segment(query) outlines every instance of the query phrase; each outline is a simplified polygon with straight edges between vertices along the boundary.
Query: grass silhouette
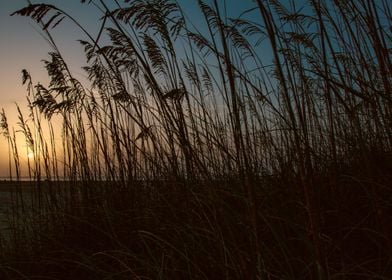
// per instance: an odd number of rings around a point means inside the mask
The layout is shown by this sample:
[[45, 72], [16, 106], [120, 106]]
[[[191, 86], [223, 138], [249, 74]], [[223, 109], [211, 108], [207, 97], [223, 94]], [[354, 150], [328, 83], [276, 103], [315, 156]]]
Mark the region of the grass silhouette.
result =
[[[23, 71], [23, 82], [27, 87], [30, 113], [26, 119], [19, 109], [18, 131], [22, 133], [33, 158], [28, 160], [29, 182], [21, 183], [21, 166], [15, 130], [9, 128], [5, 112], [1, 112], [1, 129], [9, 144], [10, 174], [16, 176], [9, 221], [10, 235], [1, 241], [0, 274], [4, 279], [372, 279], [391, 279], [391, 173], [392, 167], [391, 108], [391, 23], [390, 4], [386, 1], [307, 1], [306, 8], [296, 7], [295, 1], [257, 0], [252, 10], [245, 12], [238, 18], [228, 18], [220, 1], [198, 1], [200, 18], [204, 19], [204, 26], [194, 26], [181, 7], [181, 1], [143, 0], [127, 1], [112, 10], [101, 0], [95, 2], [103, 16], [99, 34], [94, 38], [71, 16], [55, 6], [43, 4], [29, 5], [13, 14], [31, 17], [40, 25], [53, 49], [44, 63], [51, 82], [46, 86], [34, 82], [27, 70]], [[64, 18], [71, 20], [86, 34], [86, 40], [81, 40], [87, 63], [84, 68], [91, 84], [85, 85], [75, 79], [51, 35]], [[54, 127], [53, 119], [61, 120], [61, 128]], [[56, 142], [57, 134], [61, 134], [61, 146]], [[30, 186], [28, 195], [24, 189], [26, 184]]]

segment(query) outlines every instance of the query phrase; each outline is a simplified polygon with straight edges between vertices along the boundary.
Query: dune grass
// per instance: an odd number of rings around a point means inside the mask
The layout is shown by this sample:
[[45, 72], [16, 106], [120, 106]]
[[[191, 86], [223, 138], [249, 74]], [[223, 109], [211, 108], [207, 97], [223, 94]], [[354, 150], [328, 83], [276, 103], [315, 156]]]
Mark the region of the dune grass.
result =
[[[109, 3], [100, 1], [83, 1], [103, 11], [98, 35], [91, 35], [70, 15], [56, 7], [44, 4], [29, 5], [13, 14], [31, 17], [42, 27], [53, 50], [44, 64], [50, 78], [49, 86], [34, 82], [29, 72], [23, 70], [23, 82], [28, 90], [29, 114], [26, 118], [19, 109], [18, 129], [9, 128], [4, 110], [1, 115], [1, 127], [9, 145], [10, 171], [17, 187], [12, 191], [13, 205], [9, 218], [10, 236], [1, 238], [0, 275], [8, 279], [391, 279], [392, 118], [391, 5], [385, 0], [309, 1], [298, 7], [298, 1], [258, 0], [238, 18], [229, 18], [222, 1], [198, 1], [198, 23], [193, 23], [182, 8], [180, 1], [142, 0]], [[86, 39], [80, 41], [86, 56], [86, 71], [90, 84], [86, 85], [75, 79], [51, 35], [63, 19], [73, 21], [85, 34]], [[15, 143], [19, 133], [34, 156], [27, 164], [32, 192], [28, 195], [21, 189], [21, 153]]]

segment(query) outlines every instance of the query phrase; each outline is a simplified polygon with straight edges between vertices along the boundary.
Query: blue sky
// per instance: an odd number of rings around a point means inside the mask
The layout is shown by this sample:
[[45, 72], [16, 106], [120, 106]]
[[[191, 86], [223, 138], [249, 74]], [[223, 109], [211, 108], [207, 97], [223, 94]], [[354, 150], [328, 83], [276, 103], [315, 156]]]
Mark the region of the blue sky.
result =
[[[24, 88], [21, 84], [21, 77], [20, 73], [22, 69], [26, 69], [30, 71], [35, 81], [47, 82], [47, 77], [43, 67], [42, 59], [48, 58], [47, 53], [52, 50], [49, 45], [41, 35], [39, 26], [29, 18], [18, 16], [10, 16], [11, 13], [28, 5], [27, 0], [0, 0], [0, 59], [1, 63], [0, 70], [0, 108], [5, 108], [8, 112], [13, 106], [13, 102], [23, 103], [25, 100], [25, 93]], [[83, 72], [80, 68], [85, 62], [81, 46], [76, 40], [86, 38], [75, 25], [68, 20], [64, 20], [52, 33], [63, 55], [77, 78], [82, 78]], [[79, 0], [32, 0], [32, 3], [45, 3], [54, 5], [62, 9], [74, 17], [93, 35], [98, 33], [99, 25], [100, 11], [92, 5], [81, 4]], [[229, 11], [230, 16], [238, 16], [245, 10], [254, 6], [251, 0], [226, 0], [227, 5], [230, 9]], [[191, 18], [193, 12], [198, 11], [197, 0], [178, 0]], [[203, 20], [198, 18], [192, 18], [192, 21], [197, 22]], [[113, 1], [105, 1], [110, 3]]]
[[[40, 27], [28, 17], [16, 16], [10, 16], [10, 14], [28, 5], [28, 0], [0, 0], [0, 109], [4, 108], [11, 125], [15, 125], [17, 121], [15, 103], [19, 104], [23, 111], [27, 104], [25, 87], [21, 85], [21, 70], [26, 69], [30, 72], [35, 82], [41, 81], [44, 85], [48, 83], [48, 78], [43, 66], [42, 60], [48, 58], [47, 53], [52, 50], [41, 34]], [[81, 45], [76, 41], [87, 37], [69, 20], [65, 20], [51, 32], [62, 54], [76, 78], [83, 79], [84, 74], [80, 67], [86, 64]], [[42, 3], [51, 4], [70, 14], [94, 36], [97, 34], [100, 26], [99, 19], [102, 15], [100, 11], [92, 5], [82, 4], [80, 0], [30, 0], [34, 4]], [[255, 6], [252, 0], [219, 0], [218, 3], [227, 4], [229, 16], [235, 17], [240, 15], [245, 10]], [[177, 0], [198, 28], [203, 19], [199, 18], [199, 9], [196, 0]], [[0, 176], [7, 176], [6, 157], [6, 141], [0, 136], [0, 158]], [[106, 0], [108, 4], [113, 3], [113, 0]], [[118, 2], [124, 4], [123, 0]]]
[[[41, 60], [47, 58], [47, 53], [51, 50], [49, 45], [40, 34], [39, 28], [33, 21], [28, 18], [17, 16], [10, 16], [11, 13], [27, 5], [27, 0], [0, 0], [0, 59], [1, 63], [0, 70], [0, 107], [8, 107], [10, 103], [23, 101], [25, 95], [23, 88], [20, 84], [20, 71], [25, 68], [32, 72], [34, 80], [46, 81], [46, 75], [43, 69]], [[77, 77], [79, 71], [81, 71], [79, 66], [84, 63], [84, 59], [80, 45], [75, 41], [84, 37], [77, 27], [68, 20], [64, 20], [52, 33], [65, 58], [75, 72]], [[99, 27], [98, 19], [102, 15], [94, 6], [80, 3], [80, 0], [44, 0], [40, 1], [32, 0], [33, 3], [43, 3], [52, 4], [62, 9], [76, 18], [92, 34], [96, 34]], [[237, 16], [244, 10], [254, 5], [251, 0], [227, 0], [230, 15]], [[187, 13], [191, 16], [193, 11], [198, 10], [197, 1], [193, 0], [180, 0], [179, 2], [184, 6]]]

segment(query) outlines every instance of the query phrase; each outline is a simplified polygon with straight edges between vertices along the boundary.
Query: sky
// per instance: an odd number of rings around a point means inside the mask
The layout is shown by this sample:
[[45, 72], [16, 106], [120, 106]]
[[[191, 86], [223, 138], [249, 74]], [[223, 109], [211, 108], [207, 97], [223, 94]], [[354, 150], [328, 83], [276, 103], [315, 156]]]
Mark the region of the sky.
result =
[[[11, 17], [10, 14], [28, 5], [28, 0], [0, 0], [0, 108], [5, 110], [10, 125], [15, 126], [17, 122], [16, 103], [20, 106], [22, 112], [26, 112], [26, 88], [22, 85], [21, 72], [23, 68], [29, 71], [35, 83], [39, 81], [44, 85], [48, 83], [48, 78], [43, 66], [42, 60], [47, 59], [51, 48], [43, 37], [39, 26], [29, 18], [16, 15]], [[64, 20], [52, 33], [57, 45], [75, 77], [83, 80], [85, 76], [81, 68], [85, 62], [81, 45], [76, 41], [80, 39], [87, 39], [79, 29], [69, 20]], [[98, 33], [100, 26], [98, 20], [102, 16], [99, 10], [92, 5], [82, 4], [80, 0], [32, 0], [32, 4], [44, 3], [53, 5], [62, 9], [73, 16], [93, 35]], [[4, 137], [0, 135], [0, 178], [8, 175], [8, 149]], [[243, 11], [253, 6], [252, 0], [226, 0], [231, 14], [236, 17]], [[179, 0], [188, 15], [192, 18], [192, 11], [198, 9], [196, 0]], [[20, 139], [19, 148], [23, 150], [23, 140]], [[28, 161], [23, 156], [20, 161]], [[191, 21], [202, 20], [195, 18]], [[113, 1], [105, 1], [109, 3]]]
[[[43, 64], [42, 59], [48, 58], [47, 53], [52, 50], [49, 45], [41, 35], [39, 26], [28, 17], [14, 16], [10, 16], [11, 13], [26, 6], [26, 0], [0, 0], [0, 59], [1, 63], [0, 72], [0, 107], [7, 107], [13, 103], [25, 101], [25, 93], [24, 88], [21, 84], [21, 70], [26, 69], [31, 72], [34, 80], [46, 81], [47, 77], [43, 68]], [[65, 21], [57, 27], [53, 35], [61, 51], [72, 67], [84, 62], [80, 45], [75, 41], [83, 36], [69, 21]], [[92, 13], [89, 6], [80, 4], [78, 0], [47, 0], [32, 3], [43, 3], [52, 4], [62, 8], [67, 12], [74, 15], [91, 30], [96, 29], [94, 22], [98, 17], [98, 13]]]
[[[26, 112], [26, 88], [22, 84], [21, 73], [22, 69], [27, 69], [31, 74], [34, 81], [47, 84], [48, 78], [44, 69], [42, 60], [48, 58], [48, 53], [52, 49], [41, 35], [39, 26], [29, 18], [16, 15], [12, 16], [9, 15], [15, 11], [27, 6], [27, 0], [0, 0], [0, 109], [4, 109], [10, 124], [15, 126], [17, 119], [16, 102], [21, 107], [22, 112]], [[74, 75], [78, 78], [84, 77], [80, 67], [86, 61], [82, 55], [82, 47], [75, 41], [84, 37], [71, 22], [64, 20], [62, 24], [58, 26], [53, 34], [63, 55], [73, 70]], [[34, 3], [43, 3], [52, 4], [62, 8], [77, 18], [92, 31], [96, 29], [96, 24], [90, 24], [97, 20], [99, 13], [91, 13], [91, 7], [80, 4], [80, 0], [46, 0], [44, 1], [31, 1]], [[8, 150], [6, 142], [3, 136], [0, 136], [0, 177], [8, 176]], [[23, 139], [19, 140], [19, 149], [23, 150]], [[21, 160], [22, 164], [27, 159], [22, 156]]]

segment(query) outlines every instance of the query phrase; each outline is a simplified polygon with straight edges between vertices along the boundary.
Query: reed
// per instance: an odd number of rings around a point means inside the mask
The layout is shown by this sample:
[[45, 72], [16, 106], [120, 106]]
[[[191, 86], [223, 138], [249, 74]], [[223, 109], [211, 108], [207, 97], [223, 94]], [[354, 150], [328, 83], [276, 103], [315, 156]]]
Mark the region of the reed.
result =
[[[227, 17], [228, 6], [218, 1], [198, 1], [200, 22], [192, 22], [179, 1], [145, 0], [111, 1], [80, 1], [103, 12], [98, 35], [89, 34], [71, 15], [52, 5], [32, 4], [12, 14], [30, 17], [42, 27], [53, 50], [44, 62], [50, 81], [47, 86], [34, 82], [27, 71], [23, 69], [23, 83], [27, 86], [29, 113], [26, 118], [19, 109], [18, 132], [9, 129], [5, 112], [1, 114], [1, 129], [8, 141], [10, 174], [20, 187], [21, 166], [16, 133], [24, 138], [34, 157], [28, 161], [31, 195], [17, 187], [10, 219], [12, 238], [2, 244], [0, 271], [4, 279], [44, 277], [59, 279], [386, 279], [391, 276], [391, 169], [392, 165], [391, 48], [391, 18], [389, 1], [367, 0], [329, 1], [308, 0], [300, 7], [298, 1], [256, 0], [253, 7], [236, 18]], [[80, 41], [85, 53], [89, 84], [83, 84], [74, 77], [51, 35], [63, 19], [71, 20], [88, 38]]]

